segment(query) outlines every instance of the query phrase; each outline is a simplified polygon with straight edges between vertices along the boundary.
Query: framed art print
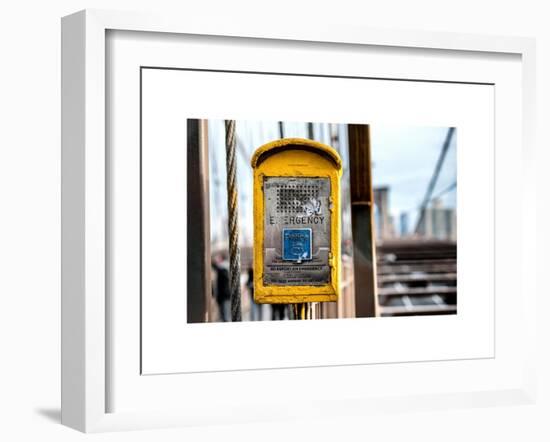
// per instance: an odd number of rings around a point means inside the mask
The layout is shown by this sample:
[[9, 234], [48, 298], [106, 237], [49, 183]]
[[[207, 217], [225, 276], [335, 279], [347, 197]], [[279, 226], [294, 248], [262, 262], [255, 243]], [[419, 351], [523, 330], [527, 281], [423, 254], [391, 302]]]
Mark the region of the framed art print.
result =
[[[531, 40], [443, 34], [391, 33], [367, 30], [301, 28], [220, 27], [137, 14], [85, 11], [63, 18], [63, 392], [62, 421], [82, 432], [329, 415], [350, 413], [355, 408], [367, 414], [383, 401], [387, 411], [446, 403], [451, 407], [533, 401], [532, 351], [534, 292], [530, 267], [521, 264], [534, 245], [532, 208], [527, 195], [532, 177], [526, 172], [532, 160], [533, 48]], [[522, 206], [517, 217], [509, 217], [511, 200]], [[510, 241], [510, 231], [518, 232], [519, 241]], [[509, 178], [520, 175], [522, 186]]]

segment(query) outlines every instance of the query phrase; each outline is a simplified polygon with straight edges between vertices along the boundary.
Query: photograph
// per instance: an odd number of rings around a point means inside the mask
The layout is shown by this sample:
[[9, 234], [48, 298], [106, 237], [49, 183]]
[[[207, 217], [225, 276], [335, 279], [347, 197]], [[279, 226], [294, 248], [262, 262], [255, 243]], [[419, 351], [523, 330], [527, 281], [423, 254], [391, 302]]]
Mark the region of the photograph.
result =
[[[205, 250], [189, 249], [188, 268], [206, 252], [210, 267], [205, 269], [211, 289], [208, 294], [187, 291], [188, 323], [352, 318], [457, 314], [457, 131], [455, 127], [442, 127], [318, 122], [188, 119], [188, 149], [202, 149], [207, 160], [202, 175], [209, 216], [205, 217], [207, 240]], [[187, 209], [189, 223], [193, 222], [195, 212], [190, 199]], [[191, 127], [200, 127], [204, 135], [199, 136]], [[197, 304], [202, 309], [197, 316]]]

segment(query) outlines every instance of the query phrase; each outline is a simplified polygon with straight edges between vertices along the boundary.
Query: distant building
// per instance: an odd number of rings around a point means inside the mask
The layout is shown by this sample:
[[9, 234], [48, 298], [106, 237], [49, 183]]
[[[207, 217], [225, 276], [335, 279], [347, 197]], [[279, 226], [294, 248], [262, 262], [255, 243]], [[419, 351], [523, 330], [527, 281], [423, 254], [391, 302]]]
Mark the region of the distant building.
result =
[[456, 232], [457, 228], [456, 223], [456, 210], [453, 208], [444, 208], [440, 199], [435, 199], [432, 204], [432, 206], [421, 210], [421, 222], [418, 229], [418, 233], [422, 236], [429, 238], [439, 239], [456, 240]]
[[400, 215], [400, 236], [407, 236], [409, 233], [409, 217], [407, 212], [402, 212]]
[[377, 187], [373, 189], [375, 206], [375, 217], [377, 237], [381, 239], [387, 239], [393, 236], [392, 222], [389, 211], [389, 195], [390, 189], [386, 185], [381, 187]]

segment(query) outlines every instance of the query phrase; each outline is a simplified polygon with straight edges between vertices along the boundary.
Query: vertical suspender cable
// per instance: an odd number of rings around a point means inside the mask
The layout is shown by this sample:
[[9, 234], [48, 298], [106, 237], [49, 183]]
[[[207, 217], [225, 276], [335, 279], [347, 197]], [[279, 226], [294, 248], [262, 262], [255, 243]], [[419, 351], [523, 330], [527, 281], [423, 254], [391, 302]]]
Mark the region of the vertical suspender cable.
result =
[[438, 158], [435, 168], [427, 188], [423, 201], [421, 205], [419, 217], [415, 229], [415, 233], [419, 233], [421, 227], [424, 220], [425, 214], [426, 209], [431, 200], [433, 191], [438, 179], [446, 154], [449, 149], [452, 138], [455, 131], [455, 127], [450, 127], [447, 132], [447, 134]]
[[308, 138], [312, 140], [314, 139], [314, 131], [313, 124], [314, 123], [310, 122], [308, 124], [307, 122]]
[[233, 322], [241, 320], [240, 266], [240, 260], [238, 214], [238, 190], [236, 178], [236, 147], [235, 120], [225, 120], [226, 138], [227, 185], [228, 205], [228, 222], [229, 244], [230, 274], [230, 281], [231, 319]]

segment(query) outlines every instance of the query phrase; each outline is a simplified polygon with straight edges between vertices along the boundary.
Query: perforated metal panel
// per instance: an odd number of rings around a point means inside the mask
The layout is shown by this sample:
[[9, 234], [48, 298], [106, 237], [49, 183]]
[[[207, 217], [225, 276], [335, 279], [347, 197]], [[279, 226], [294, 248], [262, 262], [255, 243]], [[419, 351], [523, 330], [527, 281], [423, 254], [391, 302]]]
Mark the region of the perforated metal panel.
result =
[[276, 186], [277, 197], [276, 200], [276, 208], [278, 213], [301, 213], [309, 202], [318, 200], [320, 188], [318, 184], [306, 184], [298, 182], [293, 182], [293, 184], [280, 184]]

